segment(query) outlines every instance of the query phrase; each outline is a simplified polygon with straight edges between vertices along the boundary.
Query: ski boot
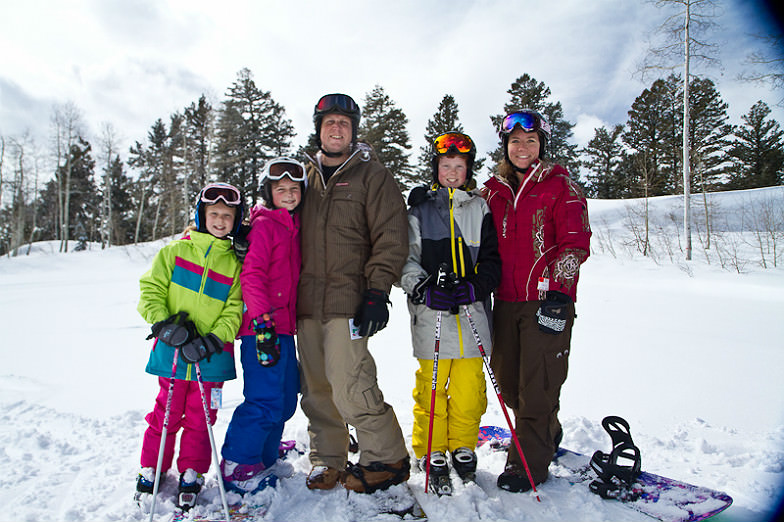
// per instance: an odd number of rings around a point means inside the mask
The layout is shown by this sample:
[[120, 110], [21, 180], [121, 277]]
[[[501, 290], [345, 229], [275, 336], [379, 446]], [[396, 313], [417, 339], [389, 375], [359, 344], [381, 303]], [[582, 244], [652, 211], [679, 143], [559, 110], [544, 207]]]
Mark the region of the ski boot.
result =
[[[595, 493], [606, 499], [635, 500], [639, 497], [640, 493], [634, 486], [634, 482], [641, 472], [641, 457], [639, 448], [632, 442], [628, 421], [616, 416], [608, 416], [603, 419], [602, 424], [611, 437], [613, 446], [609, 455], [598, 450], [593, 454], [590, 464], [598, 478], [589, 484], [589, 489]], [[623, 463], [619, 465], [619, 460]]]
[[[141, 503], [144, 498], [153, 493], [154, 487], [155, 468], [150, 467], [141, 468], [137, 477], [136, 488], [134, 495], [134, 501], [141, 506]], [[161, 479], [161, 483], [164, 477], [162, 474]]]
[[[439, 496], [448, 496], [452, 494], [452, 486], [449, 468], [446, 456], [443, 452], [437, 451], [430, 454], [429, 489]], [[427, 471], [426, 455], [420, 464], [423, 470]]]
[[451, 453], [452, 463], [453, 468], [456, 470], [460, 478], [465, 482], [474, 481], [477, 467], [477, 458], [474, 451], [467, 447], [460, 447]]
[[191, 509], [196, 503], [196, 498], [204, 483], [203, 474], [195, 472], [193, 469], [189, 468], [184, 472], [180, 476], [177, 501], [176, 503], [177, 507], [184, 511]]

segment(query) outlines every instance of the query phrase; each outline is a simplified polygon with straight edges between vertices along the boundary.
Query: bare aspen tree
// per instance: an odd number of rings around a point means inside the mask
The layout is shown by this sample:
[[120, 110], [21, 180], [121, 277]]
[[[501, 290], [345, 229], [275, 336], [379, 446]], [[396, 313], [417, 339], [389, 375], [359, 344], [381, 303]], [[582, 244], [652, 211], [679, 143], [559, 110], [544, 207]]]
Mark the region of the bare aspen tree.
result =
[[683, 169], [685, 257], [687, 261], [692, 259], [690, 200], [690, 171], [689, 112], [690, 108], [689, 88], [692, 60], [696, 59], [714, 67], [721, 66], [716, 56], [719, 47], [700, 39], [700, 35], [718, 26], [713, 20], [718, 17], [718, 8], [715, 0], [655, 0], [656, 7], [676, 9], [675, 13], [667, 17], [657, 31], [664, 37], [665, 41], [663, 45], [650, 48], [646, 57], [637, 72], [645, 76], [655, 71], [673, 70], [682, 66], [684, 71], [683, 86]]
[[13, 221], [11, 231], [11, 240], [8, 251], [14, 256], [18, 255], [18, 250], [24, 242], [27, 208], [26, 204], [28, 177], [28, 168], [30, 161], [28, 154], [32, 155], [33, 143], [28, 131], [21, 138], [12, 138], [9, 143], [13, 149], [14, 175], [11, 185], [12, 190], [11, 213]]
[[104, 185], [103, 196], [100, 209], [101, 223], [101, 244], [103, 249], [112, 244], [113, 230], [113, 217], [112, 188], [113, 184], [112, 175], [113, 170], [112, 165], [114, 157], [117, 153], [118, 145], [118, 136], [112, 124], [105, 121], [101, 127], [101, 148], [102, 158], [105, 163], [104, 172]]
[[[53, 117], [56, 164], [55, 172], [58, 183], [58, 197], [60, 236], [60, 252], [68, 252], [68, 247], [70, 220], [70, 208], [72, 161], [71, 148], [77, 141], [82, 132], [82, 117], [81, 112], [74, 103], [69, 102], [55, 107]], [[61, 165], [64, 157], [65, 164]]]
[[5, 137], [0, 136], [0, 208], [2, 208], [3, 184], [3, 168], [5, 153]]

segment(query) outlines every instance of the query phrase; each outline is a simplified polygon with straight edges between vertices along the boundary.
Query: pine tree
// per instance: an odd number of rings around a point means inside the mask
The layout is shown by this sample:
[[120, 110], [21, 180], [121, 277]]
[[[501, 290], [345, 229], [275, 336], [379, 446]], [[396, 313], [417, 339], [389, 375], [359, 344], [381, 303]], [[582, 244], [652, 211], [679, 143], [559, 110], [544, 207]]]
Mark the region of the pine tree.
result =
[[714, 191], [723, 183], [722, 179], [728, 166], [726, 153], [732, 128], [727, 122], [728, 118], [726, 111], [728, 106], [722, 99], [711, 79], [693, 78], [691, 84], [689, 93], [690, 99], [690, 136], [691, 186], [695, 189], [705, 191]]
[[428, 184], [432, 181], [432, 165], [431, 161], [432, 147], [432, 142], [436, 137], [448, 131], [464, 132], [462, 126], [459, 122], [458, 109], [457, 103], [452, 95], [446, 94], [441, 101], [437, 111], [430, 120], [428, 120], [424, 137], [424, 145], [420, 147], [420, 153], [417, 165], [417, 173], [419, 183]]
[[408, 120], [403, 112], [385, 92], [381, 86], [376, 85], [372, 91], [366, 95], [362, 109], [362, 117], [357, 137], [371, 146], [381, 162], [391, 171], [402, 192], [416, 185], [418, 179], [408, 160], [409, 154], [404, 151], [411, 149], [410, 139], [406, 127]]
[[636, 98], [628, 112], [629, 117], [623, 137], [624, 143], [638, 154], [636, 164], [639, 171], [634, 177], [647, 180], [649, 196], [672, 194], [677, 174], [678, 142], [674, 138], [678, 136], [676, 101], [676, 90], [672, 81], [657, 79], [648, 90], [647, 88]]
[[270, 92], [261, 90], [255, 85], [250, 69], [242, 69], [238, 74], [237, 79], [229, 89], [218, 119], [217, 129], [216, 164], [218, 175], [222, 181], [231, 183], [241, 189], [247, 198], [254, 202], [259, 199], [259, 183], [263, 166], [268, 159], [285, 154], [290, 148], [292, 139], [295, 135], [293, 124], [285, 116], [285, 109], [273, 100]]
[[206, 99], [203, 94], [197, 102], [193, 103], [184, 110], [185, 122], [185, 164], [189, 181], [189, 193], [194, 194], [207, 183], [215, 132], [215, 112], [212, 106]]
[[[513, 82], [508, 92], [512, 98], [504, 107], [504, 114], [489, 117], [497, 130], [506, 114], [526, 108], [538, 111], [546, 118], [551, 128], [551, 137], [547, 147], [547, 155], [550, 161], [560, 164], [568, 170], [573, 180], [577, 181], [579, 177], [579, 162], [576, 150], [577, 146], [568, 142], [573, 136], [573, 124], [564, 119], [561, 103], [547, 101], [552, 92], [543, 82], [539, 82], [526, 73]], [[489, 155], [492, 161], [497, 164], [503, 157], [503, 151], [500, 146]]]
[[759, 100], [742, 119], [744, 123], [735, 130], [735, 140], [729, 152], [735, 163], [727, 189], [741, 189], [780, 185], [784, 183], [784, 134], [778, 122], [768, 118], [771, 111], [767, 104]]
[[595, 129], [595, 135], [584, 148], [579, 152], [588, 159], [580, 163], [593, 173], [588, 175], [587, 196], [603, 199], [615, 199], [622, 198], [624, 193], [624, 182], [621, 178], [619, 166], [623, 160], [623, 146], [620, 138], [623, 131], [623, 125], [617, 124], [610, 132], [603, 126]]

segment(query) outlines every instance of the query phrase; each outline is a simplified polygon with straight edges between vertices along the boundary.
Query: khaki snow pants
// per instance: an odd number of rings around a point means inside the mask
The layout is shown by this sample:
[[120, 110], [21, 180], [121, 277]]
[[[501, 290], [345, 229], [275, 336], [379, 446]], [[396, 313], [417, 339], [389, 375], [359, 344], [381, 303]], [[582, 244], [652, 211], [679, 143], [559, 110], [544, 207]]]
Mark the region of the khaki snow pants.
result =
[[324, 320], [298, 319], [298, 348], [301, 372], [302, 409], [309, 419], [310, 460], [313, 465], [324, 465], [341, 470], [345, 468], [348, 456], [349, 435], [346, 423], [355, 427], [360, 451], [359, 464], [366, 466], [373, 462], [394, 463], [408, 456], [401, 429], [392, 407], [385, 402], [377, 383], [376, 365], [368, 349], [368, 340], [364, 338], [351, 340], [347, 318]]
[[[569, 306], [567, 323], [563, 332], [557, 335], [541, 332], [538, 328], [536, 313], [542, 301], [508, 302], [495, 300], [493, 315], [493, 351], [491, 357], [491, 366], [498, 382], [504, 402], [515, 412], [515, 430], [535, 483], [543, 482], [548, 476], [548, 468], [556, 449], [554, 440], [562, 429], [558, 418], [560, 390], [567, 377], [571, 335], [574, 318], [574, 304]], [[507, 465], [522, 466], [518, 452], [513, 442], [507, 460]]]

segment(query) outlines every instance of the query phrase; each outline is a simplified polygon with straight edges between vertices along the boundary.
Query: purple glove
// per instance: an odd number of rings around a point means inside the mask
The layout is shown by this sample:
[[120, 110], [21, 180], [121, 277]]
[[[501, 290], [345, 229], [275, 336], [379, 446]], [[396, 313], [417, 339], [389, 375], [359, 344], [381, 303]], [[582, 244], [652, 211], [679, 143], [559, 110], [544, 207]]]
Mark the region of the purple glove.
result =
[[426, 306], [434, 310], [448, 311], [455, 307], [456, 304], [451, 291], [445, 288], [433, 285], [428, 287], [425, 292], [425, 302]]
[[452, 294], [455, 304], [460, 305], [467, 305], [477, 301], [473, 285], [467, 281], [463, 281], [456, 284], [452, 289]]

